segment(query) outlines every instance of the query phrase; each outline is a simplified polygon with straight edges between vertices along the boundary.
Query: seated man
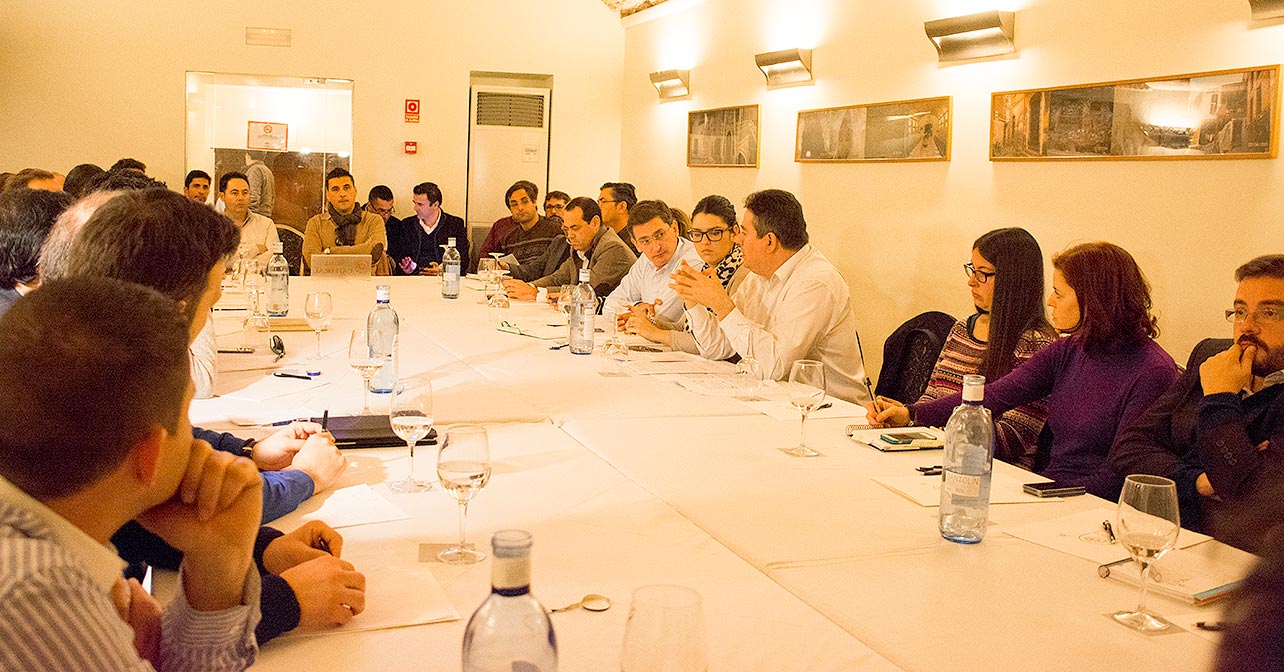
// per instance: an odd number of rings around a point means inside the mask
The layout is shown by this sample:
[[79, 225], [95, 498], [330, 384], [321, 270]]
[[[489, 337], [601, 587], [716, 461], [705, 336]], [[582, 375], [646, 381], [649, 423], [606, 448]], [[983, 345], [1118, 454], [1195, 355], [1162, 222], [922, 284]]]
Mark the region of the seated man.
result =
[[386, 227], [396, 220], [393, 216], [395, 212], [394, 195], [388, 186], [382, 184], [373, 186], [368, 194], [367, 203], [363, 206], [363, 210], [380, 216]]
[[12, 191], [24, 188], [47, 191], [61, 191], [66, 178], [60, 180], [56, 174], [50, 171], [36, 168], [27, 168], [16, 173], [5, 182], [4, 191]]
[[469, 246], [465, 224], [462, 218], [446, 213], [441, 209], [442, 195], [438, 186], [431, 182], [424, 182], [414, 186], [412, 199], [416, 215], [400, 220], [393, 220], [388, 224], [389, 255], [393, 258], [393, 275], [441, 275], [440, 261], [449, 238], [454, 238], [463, 264], [468, 260]]
[[361, 210], [356, 207], [356, 186], [351, 174], [341, 167], [335, 167], [327, 174], [326, 186], [327, 209], [307, 221], [302, 249], [304, 270], [310, 270], [311, 256], [319, 254], [370, 254], [375, 275], [391, 275], [391, 264], [384, 252], [387, 247], [387, 236], [384, 222], [379, 215]]
[[241, 232], [240, 243], [237, 256], [257, 261], [260, 271], [264, 271], [269, 263], [274, 245], [281, 242], [277, 228], [273, 220], [252, 210], [250, 206], [250, 185], [246, 175], [238, 172], [227, 172], [220, 176], [217, 197], [225, 206], [223, 212]]
[[691, 242], [679, 236], [677, 221], [673, 212], [662, 200], [640, 201], [629, 212], [629, 224], [632, 239], [644, 256], [637, 260], [618, 286], [606, 299], [604, 313], [616, 316], [618, 327], [622, 329], [629, 316], [635, 313], [669, 326], [679, 324], [683, 319], [683, 304], [670, 286], [670, 276], [678, 269], [680, 262], [685, 261], [691, 266], [703, 269], [704, 265]]
[[544, 199], [544, 216], [553, 219], [561, 220], [563, 218], [566, 205], [570, 201], [570, 196], [562, 191], [555, 190], [549, 192]]
[[499, 220], [494, 224], [480, 255], [485, 256], [492, 252], [501, 253], [513, 256], [518, 264], [530, 265], [543, 255], [551, 242], [559, 234], [559, 223], [555, 220], [539, 215], [537, 205], [538, 187], [529, 181], [520, 181], [510, 186], [505, 195], [505, 202], [510, 211], [510, 217]]
[[552, 274], [537, 279], [530, 283], [514, 279], [505, 280], [504, 285], [509, 297], [520, 300], [534, 300], [538, 287], [551, 287], [555, 293], [562, 285], [577, 284], [579, 268], [586, 266], [590, 271], [590, 282], [599, 297], [605, 296], [614, 290], [636, 259], [615, 232], [601, 224], [600, 209], [593, 200], [585, 197], [576, 197], [567, 205], [562, 230], [573, 252]]
[[757, 359], [767, 377], [786, 381], [794, 362], [804, 358], [823, 362], [828, 394], [856, 403], [871, 401], [864, 385], [865, 373], [856, 340], [856, 328], [847, 283], [825, 256], [807, 243], [809, 239], [801, 205], [793, 195], [781, 190], [763, 190], [748, 196], [736, 239], [750, 273], [730, 296], [720, 281], [683, 262], [673, 277], [673, 288], [685, 302], [687, 319], [702, 355], [711, 359], [724, 359], [736, 354]]
[[1235, 341], [1229, 350], [1212, 356], [1197, 367], [1189, 370], [1132, 425], [1119, 433], [1110, 452], [1110, 465], [1121, 475], [1140, 473], [1165, 476], [1177, 482], [1183, 526], [1207, 532], [1226, 542], [1257, 554], [1266, 531], [1284, 518], [1284, 384], [1284, 313], [1284, 255], [1267, 255], [1253, 259], [1235, 270], [1238, 286], [1232, 310], [1227, 312]]
[[196, 169], [188, 172], [185, 178], [184, 185], [183, 194], [196, 202], [204, 204], [208, 199], [211, 189], [211, 177], [203, 170]]
[[57, 219], [72, 203], [72, 198], [63, 192], [16, 189], [0, 194], [0, 315], [4, 314], [19, 298], [35, 289], [39, 283], [39, 260], [41, 248]]
[[[0, 361], [24, 364], [0, 367], [0, 507], [0, 563], [6, 568], [0, 590], [0, 670], [150, 670], [135, 643], [158, 666], [166, 670], [243, 670], [255, 661], [259, 582], [252, 555], [258, 529], [262, 493], [253, 464], [193, 439], [187, 419], [192, 390], [186, 359], [188, 325], [171, 300], [143, 287], [110, 278], [84, 277], [46, 283], [0, 319]], [[122, 563], [108, 543], [118, 527], [137, 518], [185, 553], [177, 594], [161, 615], [149, 608], [119, 609]], [[124, 586], [125, 594], [142, 603], [147, 593]]]
[[626, 182], [606, 182], [601, 187], [597, 202], [602, 211], [603, 223], [616, 232], [637, 257], [639, 253], [629, 229], [630, 211], [638, 202], [634, 185]]

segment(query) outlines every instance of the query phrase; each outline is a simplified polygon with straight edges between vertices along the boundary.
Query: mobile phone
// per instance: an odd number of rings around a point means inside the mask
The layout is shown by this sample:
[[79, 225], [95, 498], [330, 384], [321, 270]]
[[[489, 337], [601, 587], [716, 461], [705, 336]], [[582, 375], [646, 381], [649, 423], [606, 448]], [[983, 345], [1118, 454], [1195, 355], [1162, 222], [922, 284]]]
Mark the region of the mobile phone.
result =
[[891, 432], [881, 434], [879, 438], [884, 442], [890, 445], [905, 445], [911, 443], [916, 440], [933, 440], [937, 438], [929, 433], [918, 431], [911, 431], [909, 432]]
[[1053, 480], [1052, 482], [1032, 483], [1023, 484], [1023, 491], [1028, 494], [1038, 497], [1066, 497], [1086, 494], [1086, 489], [1082, 486], [1074, 486], [1062, 484]]

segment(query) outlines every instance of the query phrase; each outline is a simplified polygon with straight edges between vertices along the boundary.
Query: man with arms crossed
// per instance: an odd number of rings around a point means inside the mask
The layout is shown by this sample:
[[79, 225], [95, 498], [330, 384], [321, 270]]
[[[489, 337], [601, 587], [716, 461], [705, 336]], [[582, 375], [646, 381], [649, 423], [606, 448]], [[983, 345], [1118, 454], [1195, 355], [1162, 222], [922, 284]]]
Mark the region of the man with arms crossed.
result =
[[304, 268], [310, 269], [311, 257], [320, 254], [370, 254], [375, 275], [391, 275], [391, 264], [384, 252], [387, 246], [387, 235], [383, 219], [379, 215], [356, 208], [356, 189], [352, 174], [340, 167], [336, 167], [327, 173], [326, 186], [327, 207], [325, 211], [309, 219], [306, 225], [302, 250]]
[[820, 360], [824, 365], [827, 393], [861, 405], [871, 400], [863, 383], [865, 372], [856, 341], [856, 328], [847, 283], [828, 259], [810, 244], [801, 205], [791, 193], [774, 189], [755, 192], [745, 200], [745, 209], [735, 237], [744, 255], [744, 264], [751, 272], [730, 297], [719, 281], [683, 262], [673, 277], [673, 289], [685, 301], [687, 318], [701, 354], [709, 359], [724, 359], [736, 354], [757, 359], [766, 375], [775, 380], [787, 380], [793, 363], [800, 359]]

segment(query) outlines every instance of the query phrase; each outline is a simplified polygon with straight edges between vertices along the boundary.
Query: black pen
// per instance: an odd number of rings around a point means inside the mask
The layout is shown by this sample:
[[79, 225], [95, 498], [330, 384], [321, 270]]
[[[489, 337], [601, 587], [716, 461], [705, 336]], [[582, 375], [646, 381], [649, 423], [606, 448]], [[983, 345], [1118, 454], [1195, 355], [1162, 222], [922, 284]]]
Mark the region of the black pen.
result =
[[327, 407], [323, 413], [323, 415], [321, 423], [321, 427], [323, 432], [327, 431], [328, 419], [329, 412]]
[[1213, 632], [1217, 632], [1225, 630], [1227, 626], [1227, 623], [1223, 621], [1200, 621], [1195, 624], [1197, 629]]
[[283, 372], [276, 372], [272, 374], [275, 377], [284, 378], [288, 378], [304, 380], [313, 380], [310, 376], [289, 373]]

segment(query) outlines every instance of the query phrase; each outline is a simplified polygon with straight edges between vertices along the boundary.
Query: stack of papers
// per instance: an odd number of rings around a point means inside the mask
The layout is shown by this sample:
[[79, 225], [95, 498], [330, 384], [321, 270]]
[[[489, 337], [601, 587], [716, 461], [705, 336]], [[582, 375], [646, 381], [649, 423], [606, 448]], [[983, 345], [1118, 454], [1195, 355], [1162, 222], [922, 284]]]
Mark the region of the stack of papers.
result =
[[[1117, 508], [1103, 506], [1086, 511], [1052, 519], [1008, 527], [1003, 531], [1008, 535], [1101, 564], [1108, 564], [1130, 557], [1127, 549], [1116, 541], [1112, 542], [1103, 525], [1104, 520], [1114, 526], [1117, 518]], [[1177, 540], [1177, 548], [1185, 548], [1210, 540], [1209, 536], [1182, 529]]]

